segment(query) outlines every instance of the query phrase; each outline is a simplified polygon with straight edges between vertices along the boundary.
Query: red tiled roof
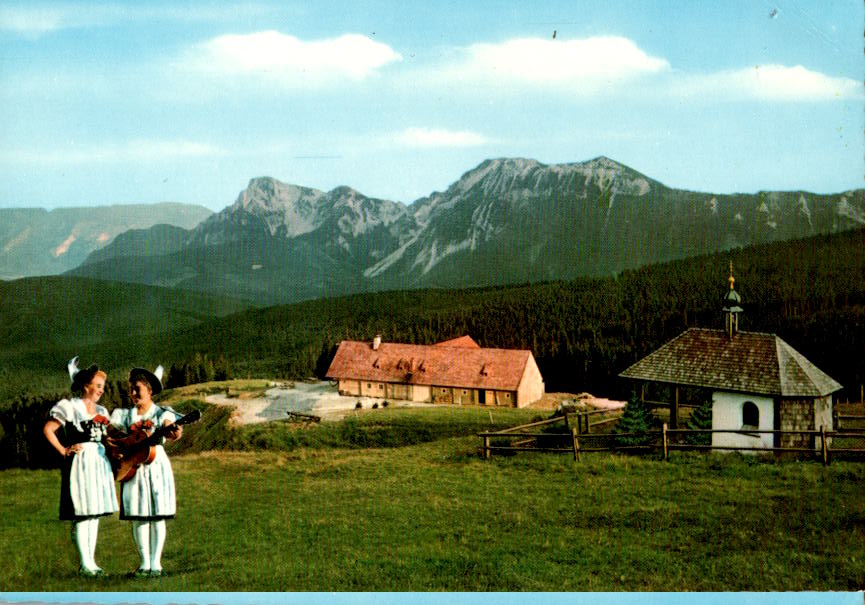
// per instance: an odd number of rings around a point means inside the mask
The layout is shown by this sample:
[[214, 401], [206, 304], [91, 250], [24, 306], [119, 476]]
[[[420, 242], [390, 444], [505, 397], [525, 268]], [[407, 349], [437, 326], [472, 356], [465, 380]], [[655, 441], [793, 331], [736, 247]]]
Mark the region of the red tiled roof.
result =
[[455, 347], [482, 348], [469, 336], [464, 334], [464, 336], [437, 343], [433, 346], [444, 347]]
[[788, 397], [821, 397], [841, 389], [841, 385], [820, 370], [783, 340], [773, 334], [740, 332], [730, 339], [725, 331], [691, 328], [622, 372], [621, 377], [673, 384], [696, 386], [741, 392]]
[[341, 341], [326, 376], [332, 379], [349, 379], [408, 384], [470, 388], [482, 388], [515, 391], [519, 386], [527, 364], [532, 355], [530, 350], [472, 348], [467, 346], [421, 345], [393, 343], [381, 343], [376, 351], [369, 342]]

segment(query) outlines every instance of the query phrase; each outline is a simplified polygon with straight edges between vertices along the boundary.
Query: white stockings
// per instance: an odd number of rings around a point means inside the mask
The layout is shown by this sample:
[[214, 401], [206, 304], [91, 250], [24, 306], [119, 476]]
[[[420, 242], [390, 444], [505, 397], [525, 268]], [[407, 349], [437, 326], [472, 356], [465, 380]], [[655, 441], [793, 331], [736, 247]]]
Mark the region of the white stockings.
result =
[[141, 559], [140, 569], [145, 570], [162, 571], [161, 557], [166, 537], [166, 525], [165, 520], [158, 520], [156, 521], [133, 521], [132, 523], [134, 540], [138, 548]]
[[77, 521], [73, 525], [74, 538], [79, 555], [82, 567], [89, 571], [94, 571], [100, 569], [95, 561], [95, 551], [98, 533], [99, 518], [97, 517]]

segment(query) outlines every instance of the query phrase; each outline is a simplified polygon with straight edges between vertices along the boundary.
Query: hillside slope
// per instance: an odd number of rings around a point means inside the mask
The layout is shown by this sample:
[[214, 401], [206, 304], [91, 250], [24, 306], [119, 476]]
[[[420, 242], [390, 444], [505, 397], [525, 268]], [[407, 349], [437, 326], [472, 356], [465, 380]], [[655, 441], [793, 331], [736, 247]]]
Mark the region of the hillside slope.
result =
[[160, 204], [120, 205], [86, 208], [61, 208], [50, 210], [31, 208], [0, 208], [0, 279], [11, 279], [39, 275], [56, 275], [76, 267], [91, 254], [111, 244], [117, 236], [131, 229], [161, 229], [160, 225], [169, 225], [190, 230], [213, 213], [203, 206], [174, 203]]

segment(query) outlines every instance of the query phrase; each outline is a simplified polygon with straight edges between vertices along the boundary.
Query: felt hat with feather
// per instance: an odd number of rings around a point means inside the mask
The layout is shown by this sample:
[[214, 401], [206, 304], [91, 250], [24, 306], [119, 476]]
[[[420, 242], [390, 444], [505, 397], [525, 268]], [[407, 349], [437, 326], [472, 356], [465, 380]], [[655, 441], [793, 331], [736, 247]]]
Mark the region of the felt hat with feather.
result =
[[163, 390], [162, 379], [164, 369], [162, 365], [158, 365], [153, 372], [144, 368], [136, 367], [131, 370], [129, 376], [129, 382], [143, 378], [150, 384], [152, 394], [156, 395]]
[[98, 365], [93, 364], [86, 368], [82, 369], [78, 367], [79, 357], [77, 356], [68, 362], [67, 367], [71, 382], [71, 389], [74, 393], [83, 391], [83, 387], [88, 384], [99, 370]]

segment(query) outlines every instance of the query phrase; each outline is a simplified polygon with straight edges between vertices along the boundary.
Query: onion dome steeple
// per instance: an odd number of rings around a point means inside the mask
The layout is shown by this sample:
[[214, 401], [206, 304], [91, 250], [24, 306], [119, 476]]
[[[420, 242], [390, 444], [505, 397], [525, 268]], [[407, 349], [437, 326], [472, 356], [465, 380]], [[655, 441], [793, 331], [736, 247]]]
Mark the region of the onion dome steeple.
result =
[[724, 299], [724, 305], [722, 309], [725, 314], [725, 327], [728, 335], [731, 339], [738, 330], [738, 316], [743, 310], [740, 305], [741, 301], [741, 296], [734, 290], [734, 282], [732, 261], [730, 261], [730, 275], [729, 280], [730, 288]]

